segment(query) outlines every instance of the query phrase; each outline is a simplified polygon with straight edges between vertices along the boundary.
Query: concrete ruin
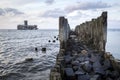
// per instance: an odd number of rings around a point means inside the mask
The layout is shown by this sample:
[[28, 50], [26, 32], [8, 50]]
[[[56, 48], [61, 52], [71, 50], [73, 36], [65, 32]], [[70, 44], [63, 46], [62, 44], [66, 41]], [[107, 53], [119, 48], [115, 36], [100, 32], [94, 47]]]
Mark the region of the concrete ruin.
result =
[[84, 43], [92, 47], [94, 47], [95, 50], [104, 51], [105, 51], [105, 47], [107, 40], [107, 12], [103, 12], [101, 16], [96, 19], [92, 19], [91, 21], [88, 21], [79, 25], [76, 26], [75, 31], [77, 34], [79, 41]]
[[24, 25], [17, 25], [17, 29], [20, 30], [37, 30], [37, 28], [38, 30], [37, 25], [28, 25], [28, 21], [26, 19], [24, 22]]
[[69, 37], [70, 29], [70, 27], [67, 19], [63, 17], [60, 17], [59, 20], [59, 30], [60, 44], [60, 48], [66, 48], [66, 43]]
[[51, 69], [50, 74], [50, 80], [120, 80], [120, 60], [115, 59], [110, 53], [106, 52], [105, 53], [105, 48], [107, 40], [107, 12], [103, 12], [101, 16], [95, 19], [93, 19], [91, 20], [76, 26], [75, 31], [72, 31], [69, 26], [68, 21], [66, 18], [62, 17], [59, 18], [59, 31], [60, 49], [58, 56], [57, 54], [56, 62], [55, 66]]

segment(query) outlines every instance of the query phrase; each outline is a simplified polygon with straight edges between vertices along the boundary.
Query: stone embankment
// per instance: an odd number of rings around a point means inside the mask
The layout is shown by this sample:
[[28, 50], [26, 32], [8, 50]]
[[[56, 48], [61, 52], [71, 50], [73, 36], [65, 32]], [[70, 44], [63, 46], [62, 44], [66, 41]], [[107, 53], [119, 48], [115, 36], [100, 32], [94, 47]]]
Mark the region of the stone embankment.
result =
[[107, 12], [103, 12], [101, 16], [96, 19], [92, 19], [92, 21], [87, 22], [77, 26], [75, 29], [75, 31], [71, 31], [67, 20], [63, 17], [60, 17], [59, 20], [59, 30], [60, 46], [60, 50], [58, 55], [57, 56], [56, 63], [54, 67], [54, 68], [51, 69], [50, 76], [50, 80], [120, 80], [120, 61], [115, 59], [110, 53], [106, 52], [105, 51], [105, 47], [107, 35]]

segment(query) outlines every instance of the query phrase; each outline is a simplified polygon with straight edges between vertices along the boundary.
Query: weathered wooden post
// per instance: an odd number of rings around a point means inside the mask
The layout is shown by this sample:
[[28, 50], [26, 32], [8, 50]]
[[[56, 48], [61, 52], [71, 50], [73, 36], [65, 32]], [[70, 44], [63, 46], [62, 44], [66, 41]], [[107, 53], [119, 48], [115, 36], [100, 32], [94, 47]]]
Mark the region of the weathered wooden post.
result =
[[65, 49], [67, 44], [66, 43], [66, 42], [69, 37], [70, 28], [68, 23], [67, 19], [63, 17], [59, 17], [59, 33], [60, 47], [61, 49]]
[[107, 40], [107, 12], [103, 12], [102, 15], [102, 20], [103, 32], [104, 30], [103, 35], [103, 48], [105, 51], [105, 48]]
[[90, 46], [91, 46], [95, 49], [93, 50], [101, 51], [105, 51], [105, 48], [107, 40], [107, 12], [103, 12], [101, 16], [95, 19], [92, 19], [91, 21], [83, 23], [79, 25], [78, 24], [75, 30], [75, 31], [78, 35], [78, 39], [80, 42], [84, 42], [84, 43], [89, 45]]

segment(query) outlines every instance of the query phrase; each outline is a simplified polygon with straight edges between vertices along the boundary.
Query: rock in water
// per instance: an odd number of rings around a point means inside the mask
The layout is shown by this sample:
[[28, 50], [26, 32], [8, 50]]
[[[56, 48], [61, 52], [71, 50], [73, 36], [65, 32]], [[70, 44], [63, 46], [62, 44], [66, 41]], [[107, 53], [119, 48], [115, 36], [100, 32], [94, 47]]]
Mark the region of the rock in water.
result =
[[46, 51], [46, 48], [44, 47], [40, 50], [45, 51]]
[[53, 37], [56, 38], [56, 36]]
[[33, 61], [33, 58], [26, 58], [25, 61]]
[[50, 40], [47, 42], [52, 42]]
[[55, 39], [58, 40], [58, 38]]
[[55, 40], [53, 40], [53, 43], [55, 43]]
[[35, 51], [38, 51], [38, 49], [39, 48], [35, 47]]

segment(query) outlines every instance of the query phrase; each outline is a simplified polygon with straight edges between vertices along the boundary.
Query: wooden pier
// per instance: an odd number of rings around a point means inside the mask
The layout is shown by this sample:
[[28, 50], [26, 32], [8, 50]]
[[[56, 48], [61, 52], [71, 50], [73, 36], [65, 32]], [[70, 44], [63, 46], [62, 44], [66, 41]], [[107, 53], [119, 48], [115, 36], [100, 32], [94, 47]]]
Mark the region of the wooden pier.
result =
[[100, 17], [91, 20], [76, 26], [76, 27], [74, 31], [71, 30], [67, 19], [63, 17], [60, 17], [59, 20], [59, 33], [60, 47], [59, 54], [57, 55], [55, 67], [51, 69], [50, 76], [50, 80], [120, 80], [120, 61], [115, 59], [110, 53], [105, 51], [106, 41], [107, 43], [107, 12], [103, 12]]

